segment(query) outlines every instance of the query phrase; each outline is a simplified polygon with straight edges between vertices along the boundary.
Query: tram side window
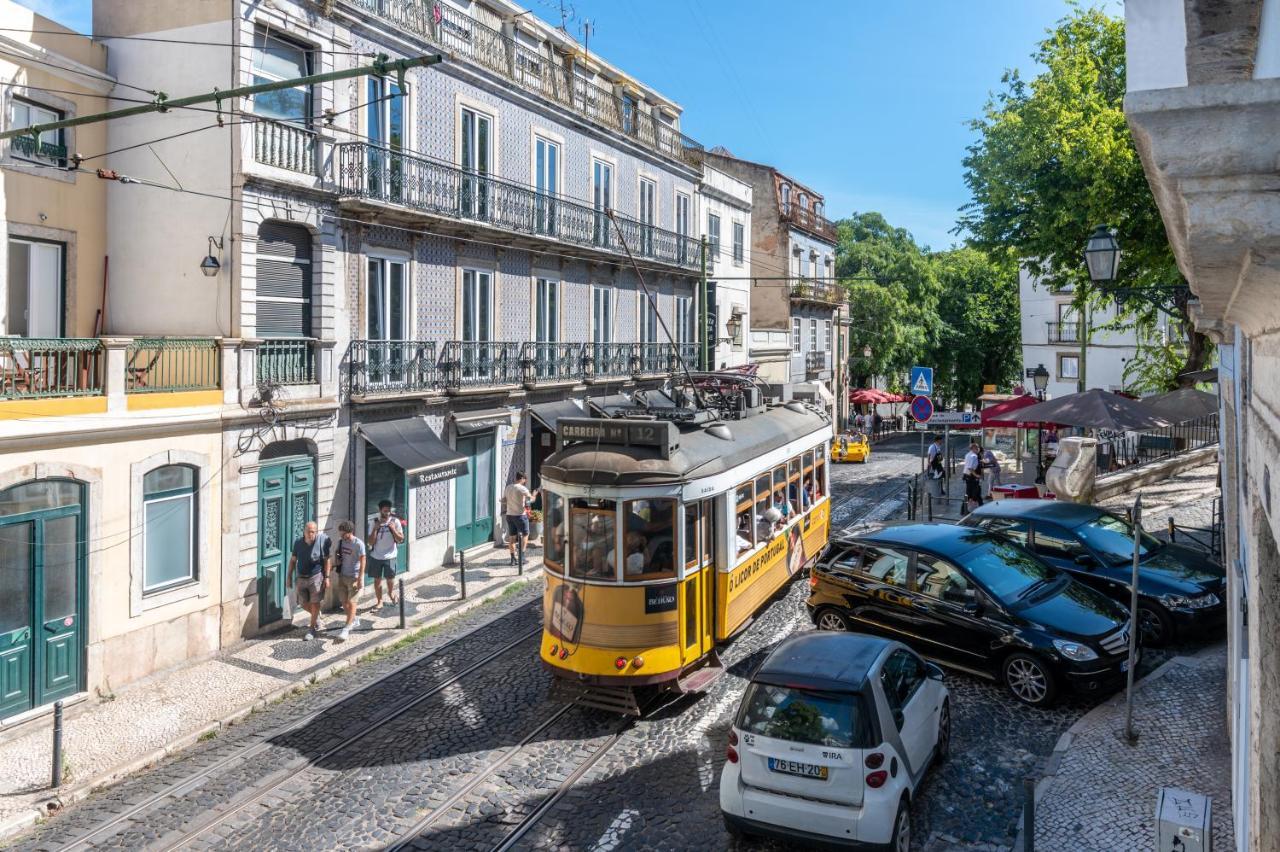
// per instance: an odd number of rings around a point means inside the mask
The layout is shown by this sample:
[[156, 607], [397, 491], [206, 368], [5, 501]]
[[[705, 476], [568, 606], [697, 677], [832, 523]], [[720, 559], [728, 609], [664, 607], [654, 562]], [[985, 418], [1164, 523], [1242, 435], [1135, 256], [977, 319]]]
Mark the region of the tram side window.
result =
[[741, 554], [751, 549], [754, 545], [753, 500], [753, 485], [750, 481], [737, 486], [735, 499], [736, 510], [736, 543], [737, 553]]
[[570, 501], [569, 536], [570, 576], [582, 579], [617, 579], [616, 571], [609, 562], [608, 558], [616, 546], [616, 502], [608, 500], [575, 498]]
[[675, 537], [677, 502], [673, 499], [646, 499], [629, 501], [624, 504], [624, 542], [625, 558], [623, 576], [625, 580], [640, 581], [676, 578], [676, 560]]
[[787, 497], [787, 469], [784, 463], [773, 470], [773, 506], [781, 513], [784, 520], [789, 520], [792, 514], [793, 509]]
[[767, 473], [758, 477], [755, 482], [755, 500], [754, 523], [755, 533], [754, 540], [757, 545], [766, 542], [772, 537], [774, 530], [774, 525], [767, 520], [766, 513], [771, 506], [771, 476]]
[[807, 511], [810, 507], [811, 503], [810, 495], [803, 489], [801, 479], [802, 456], [798, 456], [789, 461], [788, 486], [787, 497], [794, 511], [799, 512]]
[[696, 570], [699, 564], [698, 553], [698, 543], [699, 509], [696, 504], [691, 504], [684, 507], [684, 530], [683, 547], [686, 572], [691, 572]]
[[810, 506], [811, 506], [815, 499], [816, 493], [815, 486], [814, 463], [814, 457], [815, 453], [811, 450], [803, 454], [803, 477], [802, 488]]
[[815, 502], [821, 499], [826, 493], [827, 486], [826, 473], [827, 467], [826, 463], [827, 453], [826, 445], [825, 444], [815, 450], [814, 498]]
[[562, 570], [563, 566], [565, 543], [567, 528], [565, 524], [563, 499], [560, 495], [544, 491], [545, 516], [544, 555], [545, 561]]

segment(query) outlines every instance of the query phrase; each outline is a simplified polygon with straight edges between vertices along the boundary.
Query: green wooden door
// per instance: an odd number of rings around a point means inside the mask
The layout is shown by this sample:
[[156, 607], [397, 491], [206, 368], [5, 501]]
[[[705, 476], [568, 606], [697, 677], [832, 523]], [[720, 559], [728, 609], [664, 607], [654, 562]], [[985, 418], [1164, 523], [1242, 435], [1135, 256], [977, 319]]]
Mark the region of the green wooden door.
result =
[[80, 485], [73, 483], [29, 483], [3, 493], [0, 504], [15, 508], [63, 503], [55, 508], [22, 512], [0, 518], [0, 645], [0, 717], [7, 717], [70, 695], [80, 690], [84, 642], [85, 580], [85, 537]]
[[287, 594], [287, 566], [293, 542], [302, 536], [306, 522], [315, 518], [314, 501], [314, 465], [310, 458], [295, 458], [274, 461], [259, 470], [258, 561], [259, 627], [284, 619]]
[[493, 539], [494, 518], [493, 478], [494, 468], [494, 433], [487, 432], [456, 439], [456, 448], [459, 453], [468, 456], [468, 472], [455, 480], [455, 515], [456, 545], [457, 550], [464, 550]]
[[[407, 573], [409, 562], [409, 544], [411, 537], [406, 518], [407, 506], [407, 485], [405, 471], [385, 457], [376, 447], [366, 443], [365, 471], [365, 536], [369, 532], [379, 512], [378, 503], [383, 500], [390, 500], [396, 514], [401, 519], [406, 539], [398, 544], [395, 564], [396, 574]], [[366, 576], [366, 585], [372, 584], [372, 577]]]

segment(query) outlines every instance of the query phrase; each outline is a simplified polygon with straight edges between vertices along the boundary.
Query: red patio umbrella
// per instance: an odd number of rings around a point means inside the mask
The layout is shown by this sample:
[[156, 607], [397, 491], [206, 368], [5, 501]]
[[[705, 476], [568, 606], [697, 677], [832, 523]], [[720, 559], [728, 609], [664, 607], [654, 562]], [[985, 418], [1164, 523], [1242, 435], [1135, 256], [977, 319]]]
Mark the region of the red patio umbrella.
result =
[[1051, 426], [1055, 424], [1038, 424], [1019, 420], [1014, 414], [1021, 409], [1037, 404], [1038, 400], [1032, 395], [1026, 394], [983, 409], [980, 411], [981, 425], [985, 428], [1037, 428], [1041, 426]]

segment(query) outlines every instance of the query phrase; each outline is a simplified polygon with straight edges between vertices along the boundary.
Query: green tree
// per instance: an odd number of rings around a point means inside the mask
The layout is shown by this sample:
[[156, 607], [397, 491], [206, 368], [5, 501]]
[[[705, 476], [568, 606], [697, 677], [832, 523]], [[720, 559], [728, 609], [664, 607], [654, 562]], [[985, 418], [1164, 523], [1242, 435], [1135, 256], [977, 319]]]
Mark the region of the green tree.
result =
[[[1013, 70], [1002, 77], [1003, 89], [987, 103], [983, 117], [970, 123], [979, 135], [963, 162], [973, 201], [962, 210], [958, 228], [970, 232], [972, 244], [994, 253], [1012, 250], [1048, 287], [1074, 286], [1076, 308], [1105, 303], [1109, 299], [1092, 286], [1081, 258], [1085, 240], [1096, 225], [1103, 222], [1117, 228], [1123, 251], [1117, 286], [1147, 288], [1181, 281], [1160, 217], [1123, 114], [1126, 69], [1124, 23], [1097, 9], [1075, 9], [1046, 35], [1033, 57], [1045, 70], [1028, 82]], [[1138, 359], [1163, 361], [1134, 367], [1141, 381], [1202, 368], [1212, 351], [1208, 340], [1191, 328], [1184, 299], [1174, 307], [1182, 314], [1186, 338], [1180, 346], [1143, 347]], [[1154, 328], [1160, 315], [1151, 301], [1131, 295], [1121, 305], [1120, 321], [1137, 326], [1144, 335]]]
[[935, 396], [950, 405], [976, 401], [986, 383], [1008, 388], [1018, 380], [1021, 360], [1020, 311], [1017, 266], [1007, 259], [994, 258], [974, 248], [960, 248], [932, 254], [941, 294], [938, 310], [939, 324], [933, 338], [933, 350], [923, 363], [935, 365]]

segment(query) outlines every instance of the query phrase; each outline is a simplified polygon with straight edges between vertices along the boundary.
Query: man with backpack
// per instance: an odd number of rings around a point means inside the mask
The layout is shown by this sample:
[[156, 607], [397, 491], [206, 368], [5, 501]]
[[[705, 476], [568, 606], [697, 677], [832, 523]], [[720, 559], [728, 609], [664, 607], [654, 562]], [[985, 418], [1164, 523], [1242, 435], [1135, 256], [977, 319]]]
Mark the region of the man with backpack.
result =
[[[312, 640], [319, 628], [318, 620], [323, 597], [330, 584], [331, 556], [331, 542], [314, 521], [307, 521], [303, 534], [293, 545], [287, 571], [287, 584], [295, 589], [297, 601], [310, 616], [309, 626], [303, 638], [304, 642]], [[296, 587], [294, 585], [296, 570]]]

